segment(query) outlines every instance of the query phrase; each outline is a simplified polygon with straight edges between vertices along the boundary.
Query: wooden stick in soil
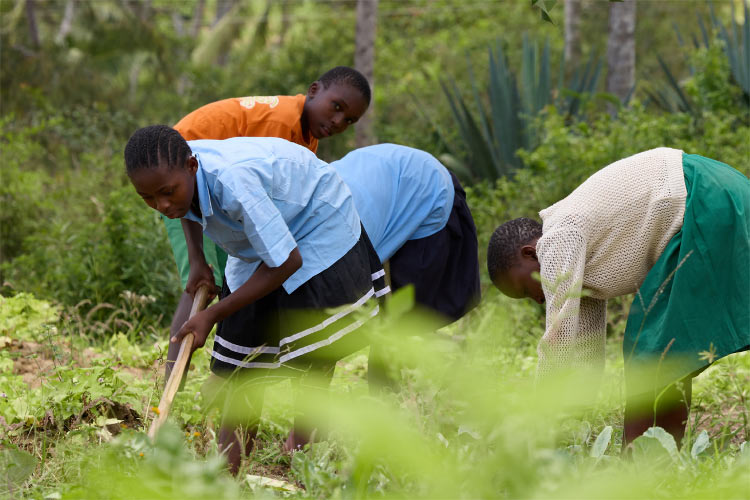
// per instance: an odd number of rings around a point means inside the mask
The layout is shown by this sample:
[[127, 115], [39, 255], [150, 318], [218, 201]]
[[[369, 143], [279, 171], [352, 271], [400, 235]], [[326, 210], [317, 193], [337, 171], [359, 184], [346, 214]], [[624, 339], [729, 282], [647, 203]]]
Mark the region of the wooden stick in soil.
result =
[[[179, 387], [188, 362], [194, 338], [193, 333], [189, 333], [182, 339], [178, 354], [158, 407], [157, 414], [148, 431], [148, 435], [152, 440], [161, 426], [166, 420], [174, 398]], [[189, 317], [190, 318], [206, 307], [209, 290], [207, 286], [203, 286], [198, 289], [195, 295]]]

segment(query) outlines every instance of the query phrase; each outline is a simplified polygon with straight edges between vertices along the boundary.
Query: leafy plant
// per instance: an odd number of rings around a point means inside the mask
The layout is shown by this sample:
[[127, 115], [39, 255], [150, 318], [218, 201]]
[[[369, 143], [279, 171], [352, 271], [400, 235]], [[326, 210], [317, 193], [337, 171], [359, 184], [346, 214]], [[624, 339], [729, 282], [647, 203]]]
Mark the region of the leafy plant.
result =
[[720, 22], [712, 10], [712, 23], [718, 30], [720, 39], [724, 42], [724, 48], [734, 79], [742, 89], [746, 97], [750, 100], [750, 9], [747, 2], [742, 2], [743, 6], [744, 22], [741, 29], [742, 33], [741, 38], [736, 20], [732, 15], [731, 24], [731, 35], [723, 23]]
[[[553, 103], [572, 120], [579, 116], [582, 102], [586, 101], [596, 90], [602, 63], [592, 56], [585, 66], [573, 71], [567, 83], [564, 82], [564, 62], [559, 65], [557, 88], [553, 91], [554, 86], [550, 60], [549, 40], [545, 42], [540, 55], [538, 44], [524, 35], [520, 76], [516, 75], [509, 67], [501, 45], [488, 49], [489, 71], [486, 93], [490, 106], [485, 105], [469, 61], [469, 74], [471, 82], [471, 96], [476, 113], [472, 111], [453, 80], [440, 81], [452, 112], [462, 141], [462, 148], [456, 148], [444, 139], [455, 157], [466, 157], [465, 164], [456, 171], [464, 176], [493, 180], [509, 174], [523, 165], [516, 151], [533, 149], [540, 143], [532, 122], [549, 105]], [[456, 169], [458, 162], [448, 160], [449, 166]]]
[[[740, 29], [733, 15], [730, 30], [718, 19], [710, 2], [710, 22], [706, 23], [702, 17], [697, 17], [701, 35], [699, 39], [693, 34], [691, 47], [685, 43], [677, 26], [675, 30], [679, 44], [684, 50], [691, 76], [687, 82], [699, 82], [692, 93], [684, 89], [685, 85], [679, 80], [660, 54], [656, 54], [659, 64], [667, 80], [667, 84], [646, 89], [646, 93], [656, 105], [670, 112], [686, 112], [698, 115], [708, 109], [715, 109], [717, 105], [734, 108], [750, 107], [750, 12], [747, 2], [743, 2], [744, 23]], [[721, 70], [717, 70], [716, 66], [726, 66], [726, 72], [731, 77], [724, 79]], [[712, 27], [715, 33], [712, 38], [706, 24]]]

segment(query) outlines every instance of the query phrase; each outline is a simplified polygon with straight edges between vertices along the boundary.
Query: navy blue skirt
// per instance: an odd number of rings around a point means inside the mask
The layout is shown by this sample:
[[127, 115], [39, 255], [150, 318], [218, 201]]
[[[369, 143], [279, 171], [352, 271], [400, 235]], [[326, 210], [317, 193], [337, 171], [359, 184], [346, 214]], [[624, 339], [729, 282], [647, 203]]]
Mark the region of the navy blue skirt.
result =
[[[317, 364], [330, 364], [368, 345], [369, 339], [362, 327], [368, 319], [378, 314], [380, 309], [379, 298], [387, 293], [382, 265], [363, 227], [360, 239], [349, 251], [329, 268], [310, 279], [290, 294], [281, 287], [255, 302], [248, 305], [218, 323], [211, 358], [211, 370], [218, 375], [227, 376], [236, 369], [255, 376], [259, 374], [288, 376]], [[220, 298], [226, 297], [230, 293], [225, 280]]]
[[439, 313], [454, 321], [463, 316], [480, 301], [480, 283], [478, 253], [477, 232], [471, 212], [467, 204], [465, 192], [455, 175], [451, 172], [455, 193], [452, 209], [445, 228], [427, 237], [408, 241], [389, 259], [391, 284], [394, 291], [412, 283], [415, 289], [415, 302]]

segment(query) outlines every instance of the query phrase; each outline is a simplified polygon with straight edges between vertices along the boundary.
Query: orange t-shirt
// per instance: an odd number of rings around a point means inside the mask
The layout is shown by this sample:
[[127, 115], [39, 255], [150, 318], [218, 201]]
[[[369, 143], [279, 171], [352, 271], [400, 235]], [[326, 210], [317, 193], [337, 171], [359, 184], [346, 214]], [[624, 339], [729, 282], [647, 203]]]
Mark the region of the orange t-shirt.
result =
[[302, 94], [294, 96], [254, 96], [226, 99], [205, 105], [183, 117], [174, 127], [186, 140], [209, 139], [224, 139], [243, 136], [252, 137], [279, 137], [306, 147], [315, 153], [318, 145], [318, 140], [311, 136], [307, 139], [302, 135], [301, 118], [306, 96]]

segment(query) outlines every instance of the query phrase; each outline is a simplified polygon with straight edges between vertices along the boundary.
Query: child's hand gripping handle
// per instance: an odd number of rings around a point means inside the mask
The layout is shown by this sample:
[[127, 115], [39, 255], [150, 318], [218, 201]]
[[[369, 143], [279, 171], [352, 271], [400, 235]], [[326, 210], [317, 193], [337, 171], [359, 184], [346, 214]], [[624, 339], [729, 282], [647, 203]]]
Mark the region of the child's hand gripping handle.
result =
[[[161, 425], [167, 420], [168, 413], [183, 376], [192, 348], [194, 335], [190, 332], [182, 340], [179, 351], [159, 404], [156, 417], [152, 423], [148, 433], [149, 437], [153, 439]], [[208, 286], [201, 286], [196, 293], [193, 302], [189, 317], [190, 319], [197, 313], [206, 307], [210, 292]]]

